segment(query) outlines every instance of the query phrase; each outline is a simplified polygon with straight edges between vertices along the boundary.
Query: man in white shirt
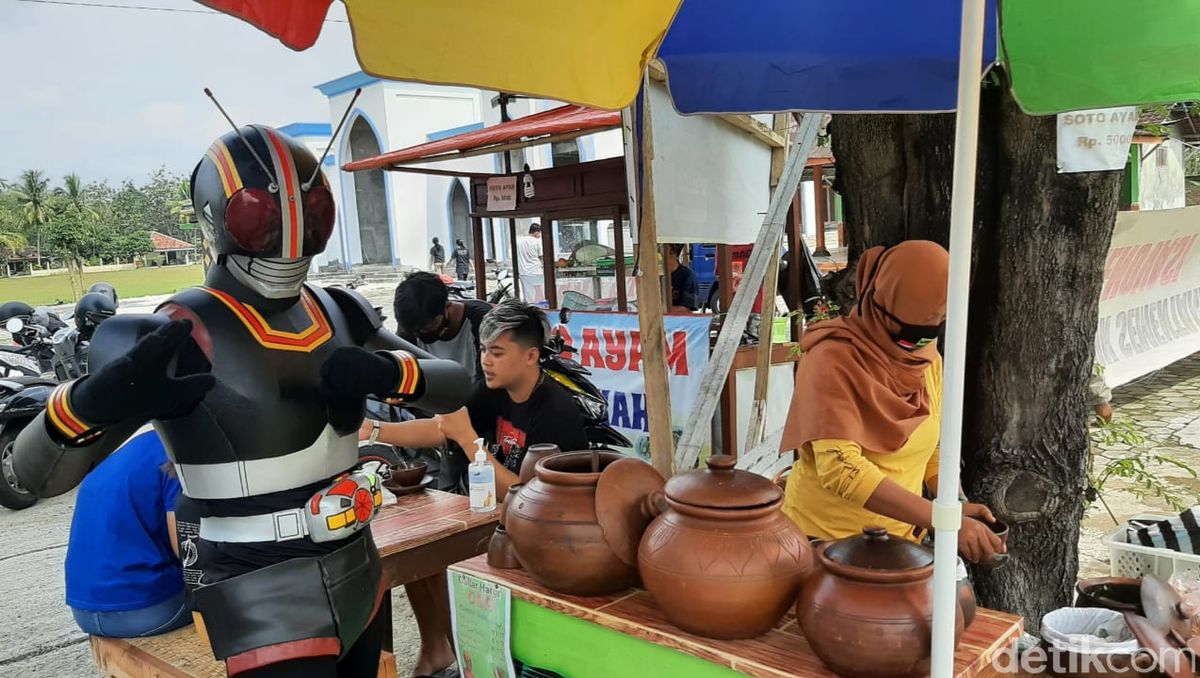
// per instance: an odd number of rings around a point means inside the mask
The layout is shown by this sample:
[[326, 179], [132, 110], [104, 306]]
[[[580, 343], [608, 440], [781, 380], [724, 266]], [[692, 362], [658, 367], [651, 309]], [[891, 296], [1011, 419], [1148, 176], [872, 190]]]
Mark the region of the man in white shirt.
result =
[[524, 301], [528, 303], [535, 303], [544, 299], [543, 252], [542, 236], [540, 223], [533, 223], [530, 227], [527, 236], [518, 239], [517, 248], [517, 255], [518, 269], [521, 281]]

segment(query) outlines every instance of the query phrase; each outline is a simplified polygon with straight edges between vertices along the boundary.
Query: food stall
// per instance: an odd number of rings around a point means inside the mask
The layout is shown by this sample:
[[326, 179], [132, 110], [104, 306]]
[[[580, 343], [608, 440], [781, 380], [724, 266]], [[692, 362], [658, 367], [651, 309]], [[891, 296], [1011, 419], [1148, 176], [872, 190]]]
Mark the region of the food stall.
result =
[[[1118, 3], [1074, 0], [1051, 3], [966, 1], [958, 3], [855, 2], [826, 7], [821, 21], [813, 21], [807, 5], [730, 5], [712, 0], [616, 0], [563, 12], [552, 3], [504, 2], [488, 13], [467, 12], [449, 2], [415, 6], [350, 1], [346, 3], [364, 70], [392, 77], [464, 84], [529, 93], [612, 109], [630, 105], [646, 65], [657, 50], [668, 66], [673, 104], [686, 113], [808, 110], [898, 113], [956, 111], [958, 134], [951, 218], [950, 300], [940, 482], [934, 522], [940, 536], [936, 553], [931, 673], [939, 678], [953, 676], [957, 662], [954, 545], [962, 510], [957, 504], [974, 176], [980, 73], [996, 61], [1000, 18], [1003, 14], [1004, 58], [1017, 98], [1027, 111], [1039, 114], [1123, 104], [1193, 100], [1200, 97], [1200, 82], [1173, 50], [1137, 43], [1139, 59], [1122, 58], [1141, 35], [1190, 46], [1198, 19], [1193, 9], [1138, 15], [1145, 30], [1128, 32], [1129, 16]], [[799, 158], [784, 169], [746, 267], [746, 283], [730, 302], [728, 322], [715, 348], [692, 421], [711, 422], [720, 387], [733, 363], [739, 334], [784, 225], [784, 213], [800, 177]], [[250, 19], [301, 50], [316, 40], [328, 3], [312, 2], [319, 12], [268, 11], [253, 0], [213, 0], [208, 3]], [[675, 460], [680, 470], [696, 467], [704, 425], [685, 427]], [[810, 152], [820, 123], [805, 115], [793, 157]], [[629, 211], [632, 221], [646, 205], [642, 234], [653, 234], [653, 191]], [[661, 333], [661, 317], [645, 314], [642, 330]], [[1072, 29], [1088, 17], [1102, 19], [1083, 32]], [[494, 41], [494, 35], [523, 35], [527, 39]], [[669, 433], [654, 444], [670, 451]], [[655, 371], [664, 371], [662, 355], [656, 357]], [[668, 423], [652, 419], [660, 434]], [[556, 605], [547, 599], [541, 611]]]

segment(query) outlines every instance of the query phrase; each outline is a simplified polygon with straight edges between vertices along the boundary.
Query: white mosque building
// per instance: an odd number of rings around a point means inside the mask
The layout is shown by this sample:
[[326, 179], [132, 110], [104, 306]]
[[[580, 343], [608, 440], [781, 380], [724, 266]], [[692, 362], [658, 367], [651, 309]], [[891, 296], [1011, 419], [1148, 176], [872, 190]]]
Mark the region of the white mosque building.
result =
[[[458, 237], [472, 249], [467, 181], [462, 178], [376, 170], [348, 173], [340, 169], [346, 163], [500, 123], [500, 109], [494, 91], [385, 80], [358, 72], [316, 86], [329, 100], [329, 122], [298, 122], [278, 128], [304, 143], [318, 156], [325, 150], [333, 130], [359, 87], [362, 91], [332, 147], [324, 168], [339, 210], [335, 231], [324, 253], [316, 258], [315, 267], [319, 270], [375, 265], [396, 268], [403, 266], [428, 267], [432, 237], [437, 237], [449, 253]], [[570, 141], [526, 149], [521, 163], [537, 169], [622, 155], [621, 132], [613, 130]], [[502, 172], [502, 156], [494, 154], [440, 163], [436, 167], [471, 172]], [[508, 241], [500, 221], [493, 225], [484, 220], [486, 258], [508, 261]], [[514, 119], [562, 105], [548, 100], [518, 98], [508, 103], [508, 115]]]

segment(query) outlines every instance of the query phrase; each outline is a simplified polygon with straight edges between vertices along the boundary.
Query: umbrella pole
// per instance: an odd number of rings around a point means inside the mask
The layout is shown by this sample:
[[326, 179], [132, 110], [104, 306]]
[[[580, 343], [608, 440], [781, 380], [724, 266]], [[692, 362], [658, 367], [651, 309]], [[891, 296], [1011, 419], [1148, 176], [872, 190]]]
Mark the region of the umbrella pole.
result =
[[931, 669], [932, 678], [951, 678], [954, 674], [957, 560], [957, 538], [962, 515], [959, 492], [966, 344], [979, 116], [985, 10], [985, 0], [963, 0], [950, 231], [950, 258], [941, 443], [937, 495], [933, 510], [933, 526], [936, 530]]

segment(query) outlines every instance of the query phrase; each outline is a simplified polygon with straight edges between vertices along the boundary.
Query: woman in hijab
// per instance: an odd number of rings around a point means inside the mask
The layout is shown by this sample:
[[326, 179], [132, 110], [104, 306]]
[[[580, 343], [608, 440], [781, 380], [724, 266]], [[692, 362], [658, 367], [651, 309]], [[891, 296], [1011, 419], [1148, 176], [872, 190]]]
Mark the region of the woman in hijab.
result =
[[[942, 392], [942, 364], [936, 343], [946, 312], [948, 253], [938, 243], [908, 240], [892, 248], [876, 247], [865, 252], [859, 261], [856, 278], [858, 302], [848, 316], [815, 324], [804, 336], [786, 438], [800, 441], [800, 455], [787, 482], [784, 511], [811, 538], [834, 539], [860, 534], [865, 525], [883, 525], [893, 536], [918, 540], [918, 527], [927, 532], [932, 526], [932, 503], [922, 497], [922, 485], [936, 492]], [[987, 562], [1005, 546], [983, 521], [995, 522], [986, 505], [965, 503], [958, 550], [971, 562]]]

